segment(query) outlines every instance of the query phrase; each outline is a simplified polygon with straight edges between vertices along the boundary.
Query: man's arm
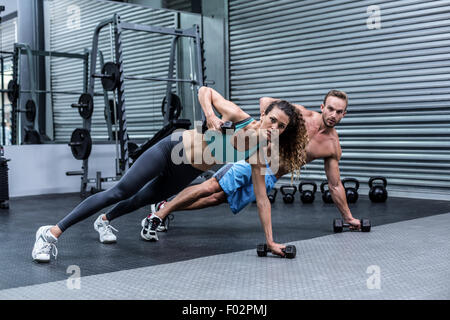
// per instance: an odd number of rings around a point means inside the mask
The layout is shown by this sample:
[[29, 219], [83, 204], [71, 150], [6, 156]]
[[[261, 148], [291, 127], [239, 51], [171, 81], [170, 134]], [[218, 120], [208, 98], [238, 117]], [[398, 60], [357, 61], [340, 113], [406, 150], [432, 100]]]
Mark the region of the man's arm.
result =
[[[259, 99], [260, 113], [263, 114], [268, 106], [273, 102], [281, 99], [277, 99], [269, 97], [263, 97]], [[304, 106], [297, 104], [291, 104], [293, 105], [303, 113], [304, 112], [308, 111]]]
[[221, 187], [215, 178], [212, 178], [202, 183], [197, 185], [187, 187], [176, 195], [176, 197], [169, 202], [160, 210], [155, 214], [163, 219], [169, 214], [174, 211], [183, 210], [196, 202], [200, 199], [211, 196], [211, 195], [222, 191]]
[[355, 226], [359, 226], [360, 224], [359, 220], [354, 219], [348, 206], [346, 199], [346, 194], [344, 186], [342, 184], [340, 177], [339, 163], [338, 158], [334, 157], [324, 158], [324, 164], [326, 175], [327, 176], [329, 189], [333, 200], [341, 214], [344, 220], [348, 223], [350, 223]]
[[286, 246], [279, 244], [275, 243], [273, 239], [271, 219], [271, 205], [267, 195], [265, 184], [265, 176], [261, 172], [261, 165], [256, 164], [252, 164], [252, 176], [253, 186], [257, 203], [258, 212], [266, 238], [266, 242], [268, 246], [272, 253], [282, 256], [284, 256], [282, 250]]
[[269, 97], [263, 97], [259, 99], [260, 113], [263, 114], [268, 106], [273, 102], [277, 100], [279, 100]]

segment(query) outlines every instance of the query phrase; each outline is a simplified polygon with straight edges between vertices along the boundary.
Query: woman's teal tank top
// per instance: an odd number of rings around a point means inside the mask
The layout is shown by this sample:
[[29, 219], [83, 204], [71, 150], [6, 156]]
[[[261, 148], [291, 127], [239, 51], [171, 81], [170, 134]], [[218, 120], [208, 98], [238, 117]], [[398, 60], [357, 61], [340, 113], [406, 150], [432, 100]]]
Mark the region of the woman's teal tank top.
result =
[[248, 159], [252, 155], [259, 149], [259, 143], [255, 146], [247, 150], [243, 151], [239, 151], [235, 149], [231, 142], [231, 139], [234, 134], [255, 120], [254, 118], [250, 117], [236, 123], [235, 124], [235, 130], [230, 134], [223, 134], [220, 132], [213, 130], [209, 130], [205, 132], [204, 137], [210, 150], [212, 155], [216, 160], [221, 161], [225, 163], [230, 162], [235, 162]]

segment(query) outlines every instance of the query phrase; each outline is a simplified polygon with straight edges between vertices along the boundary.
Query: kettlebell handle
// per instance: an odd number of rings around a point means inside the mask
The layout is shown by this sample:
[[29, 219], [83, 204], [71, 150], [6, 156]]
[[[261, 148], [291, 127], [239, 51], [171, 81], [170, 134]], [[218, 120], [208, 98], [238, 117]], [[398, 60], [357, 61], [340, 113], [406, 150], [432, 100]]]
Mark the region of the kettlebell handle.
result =
[[286, 186], [282, 186], [280, 187], [280, 191], [284, 197], [284, 195], [286, 195], [284, 191], [284, 189], [293, 189], [293, 194], [295, 194], [297, 190], [297, 187], [294, 185], [290, 186], [284, 185]]
[[327, 185], [328, 185], [328, 181], [326, 180], [322, 182], [320, 186], [320, 189], [323, 194], [325, 191], [325, 190], [324, 186]]
[[309, 185], [313, 186], [313, 191], [311, 192], [316, 193], [317, 189], [317, 187], [316, 183], [312, 182], [301, 182], [299, 185], [298, 190], [299, 192], [303, 192], [303, 186], [305, 185]]
[[387, 185], [387, 181], [385, 177], [379, 176], [375, 176], [370, 178], [368, 183], [370, 188], [374, 187], [373, 186], [373, 181], [378, 180], [379, 180], [383, 181], [383, 185], [385, 189]]
[[355, 183], [355, 189], [358, 190], [359, 188], [359, 181], [357, 179], [351, 178], [346, 178], [342, 180], [342, 183], [344, 186], [345, 189], [345, 184], [348, 183]]

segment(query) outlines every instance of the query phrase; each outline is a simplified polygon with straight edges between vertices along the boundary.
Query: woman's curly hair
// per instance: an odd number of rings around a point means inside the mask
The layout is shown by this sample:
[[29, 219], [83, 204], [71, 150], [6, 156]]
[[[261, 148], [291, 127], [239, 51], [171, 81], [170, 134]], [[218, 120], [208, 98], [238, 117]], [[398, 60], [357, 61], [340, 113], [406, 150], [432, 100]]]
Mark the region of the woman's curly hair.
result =
[[300, 169], [306, 162], [306, 146], [308, 142], [308, 136], [304, 120], [301, 114], [297, 108], [287, 101], [283, 100], [275, 100], [269, 105], [265, 111], [266, 116], [275, 106], [282, 111], [289, 117], [289, 123], [286, 128], [279, 137], [279, 151], [280, 159], [284, 169], [292, 173], [299, 173]]

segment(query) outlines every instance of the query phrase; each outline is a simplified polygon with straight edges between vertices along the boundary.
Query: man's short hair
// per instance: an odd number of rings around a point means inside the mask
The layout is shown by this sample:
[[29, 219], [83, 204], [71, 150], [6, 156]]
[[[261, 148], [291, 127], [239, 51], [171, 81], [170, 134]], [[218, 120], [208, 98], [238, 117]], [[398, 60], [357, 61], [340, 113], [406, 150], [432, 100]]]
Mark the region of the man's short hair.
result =
[[346, 103], [346, 107], [347, 109], [348, 102], [348, 98], [347, 94], [343, 91], [332, 89], [327, 94], [324, 99], [323, 104], [326, 105], [326, 101], [329, 96], [333, 96], [341, 99], [345, 101]]

